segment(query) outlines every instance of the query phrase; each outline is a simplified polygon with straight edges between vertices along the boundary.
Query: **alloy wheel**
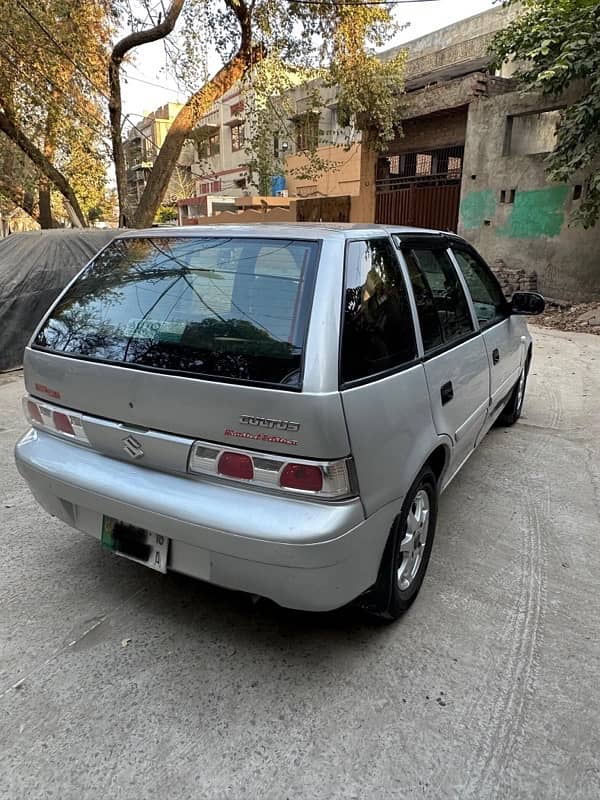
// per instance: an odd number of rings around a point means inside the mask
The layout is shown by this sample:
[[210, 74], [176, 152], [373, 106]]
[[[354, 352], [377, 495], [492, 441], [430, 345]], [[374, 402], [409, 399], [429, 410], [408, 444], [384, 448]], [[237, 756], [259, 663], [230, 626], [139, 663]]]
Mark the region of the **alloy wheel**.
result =
[[419, 489], [415, 495], [408, 512], [404, 536], [399, 547], [400, 560], [397, 572], [397, 581], [400, 591], [407, 591], [417, 575], [423, 558], [429, 530], [430, 508], [429, 495], [425, 489]]

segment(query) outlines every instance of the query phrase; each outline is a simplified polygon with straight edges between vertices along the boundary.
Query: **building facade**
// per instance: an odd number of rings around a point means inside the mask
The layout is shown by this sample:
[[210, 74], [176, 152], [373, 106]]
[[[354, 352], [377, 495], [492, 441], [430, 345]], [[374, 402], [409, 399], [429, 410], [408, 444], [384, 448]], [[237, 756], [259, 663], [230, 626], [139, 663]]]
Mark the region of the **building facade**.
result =
[[247, 133], [244, 105], [240, 88], [236, 86], [213, 104], [194, 129], [190, 143], [192, 180], [189, 193], [177, 201], [179, 224], [193, 224], [200, 218], [211, 215], [226, 208], [235, 208], [235, 198], [245, 195], [249, 186], [248, 159], [245, 149]]
[[[347, 150], [343, 148], [349, 132], [337, 124], [335, 90], [314, 81], [300, 84], [288, 91], [279, 114], [279, 127], [272, 137], [273, 177], [270, 194], [280, 193], [292, 197], [325, 197], [335, 195], [358, 194], [360, 171], [360, 145], [356, 142]], [[237, 86], [213, 105], [200, 121], [193, 134], [194, 156], [191, 168], [195, 184], [195, 194], [178, 202], [180, 223], [187, 224], [219, 207], [217, 199], [221, 194], [224, 203], [234, 206], [236, 198], [258, 193], [258, 176], [251, 170], [247, 148], [249, 130], [241, 88]], [[318, 158], [328, 163], [329, 168], [318, 175], [309, 175], [310, 163], [305, 151], [315, 149]], [[322, 104], [317, 113], [313, 110], [315, 88], [321, 92]]]
[[600, 275], [596, 254], [600, 246], [600, 226], [586, 231], [572, 224], [572, 215], [584, 195], [586, 175], [575, 175], [568, 185], [548, 182], [545, 160], [554, 146], [560, 111], [575, 99], [574, 94], [552, 100], [522, 91], [514, 79], [515, 64], [504, 65], [500, 71], [491, 72], [488, 50], [495, 33], [506, 26], [518, 9], [498, 7], [408, 43], [406, 94], [399, 109], [404, 135], [395, 140], [379, 161], [376, 204], [376, 222], [417, 225], [457, 231], [474, 245], [502, 277], [510, 273], [525, 273], [545, 295], [559, 300], [582, 301], [600, 298]]
[[[508, 64], [493, 72], [488, 51], [494, 37], [518, 12], [517, 6], [497, 7], [402, 45], [408, 52], [405, 92], [399, 92], [397, 114], [403, 130], [378, 160], [375, 221], [390, 224], [406, 224], [459, 232], [477, 247], [497, 271], [525, 272], [548, 297], [578, 301], [600, 298], [600, 280], [595, 255], [600, 245], [600, 227], [586, 231], [571, 224], [572, 214], [584, 195], [586, 175], [575, 176], [569, 184], [549, 184], [545, 170], [547, 154], [553, 149], [560, 112], [573, 98], [565, 97], [551, 101], [522, 91], [514, 78], [515, 64]], [[308, 82], [288, 91], [286, 110], [272, 146], [283, 167], [286, 193], [292, 198], [315, 199], [337, 196], [351, 196], [349, 219], [368, 221], [360, 207], [360, 140], [355, 136], [348, 150], [350, 132], [338, 125], [335, 89]], [[188, 222], [209, 211], [209, 199], [217, 195], [233, 205], [240, 195], [257, 193], [244, 143], [249, 138], [242, 97], [237, 87], [215, 104], [197, 129], [194, 161], [195, 195], [181, 202], [180, 219]], [[330, 166], [315, 176], [305, 150], [316, 146], [317, 155]], [[314, 103], [315, 88], [320, 91], [322, 103], [316, 113]], [[380, 55], [385, 60], [397, 54], [397, 47]]]
[[[144, 114], [140, 122], [132, 123], [124, 143], [124, 147], [127, 176], [127, 194], [130, 213], [134, 211], [139, 203], [158, 153], [175, 118], [183, 106], [176, 103], [167, 103], [152, 112]], [[186, 144], [182, 150], [178, 163], [167, 188], [163, 202], [174, 204], [178, 199], [187, 195], [193, 185], [191, 167], [193, 156], [192, 144]]]

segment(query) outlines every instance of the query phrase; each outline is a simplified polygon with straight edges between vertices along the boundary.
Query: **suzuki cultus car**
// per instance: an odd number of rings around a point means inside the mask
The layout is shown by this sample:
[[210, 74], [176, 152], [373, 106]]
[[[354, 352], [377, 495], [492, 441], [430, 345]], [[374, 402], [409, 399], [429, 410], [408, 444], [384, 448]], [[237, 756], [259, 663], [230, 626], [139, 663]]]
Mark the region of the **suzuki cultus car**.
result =
[[388, 620], [406, 611], [421, 586], [433, 543], [439, 497], [494, 423], [514, 424], [521, 412], [533, 347], [523, 316], [543, 310], [541, 295], [520, 292], [507, 302], [494, 275], [472, 247], [455, 235], [420, 229], [327, 225], [227, 225], [127, 232], [103, 249], [63, 292], [35, 333], [25, 353], [25, 412], [32, 426], [15, 447], [18, 467], [38, 502], [52, 515], [99, 540], [105, 548], [163, 573], [171, 569], [226, 587], [271, 598], [283, 606], [320, 612], [354, 601]]

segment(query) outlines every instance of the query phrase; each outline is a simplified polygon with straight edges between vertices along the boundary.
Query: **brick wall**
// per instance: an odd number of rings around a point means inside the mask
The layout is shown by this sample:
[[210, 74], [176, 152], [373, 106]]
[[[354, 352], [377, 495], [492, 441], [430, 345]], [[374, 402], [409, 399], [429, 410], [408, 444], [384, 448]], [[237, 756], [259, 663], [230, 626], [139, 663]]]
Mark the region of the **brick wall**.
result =
[[537, 291], [538, 287], [537, 273], [534, 271], [528, 271], [522, 268], [509, 268], [504, 261], [498, 260], [491, 264], [491, 268], [498, 279], [505, 296], [508, 300], [517, 291]]
[[433, 116], [414, 119], [407, 119], [403, 121], [403, 136], [391, 142], [388, 148], [388, 154], [393, 155], [416, 151], [420, 148], [427, 150], [464, 144], [466, 134], [467, 116], [467, 109], [461, 109], [457, 111], [450, 111]]

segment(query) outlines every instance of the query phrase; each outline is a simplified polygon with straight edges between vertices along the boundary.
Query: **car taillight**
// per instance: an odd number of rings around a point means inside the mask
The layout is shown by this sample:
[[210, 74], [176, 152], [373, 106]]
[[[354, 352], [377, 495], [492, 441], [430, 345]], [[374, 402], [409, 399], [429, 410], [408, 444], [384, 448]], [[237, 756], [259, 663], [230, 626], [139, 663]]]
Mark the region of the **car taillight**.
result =
[[190, 473], [218, 477], [225, 477], [235, 481], [242, 481], [247, 485], [284, 493], [296, 493], [323, 499], [338, 499], [355, 496], [357, 492], [352, 459], [346, 458], [330, 461], [311, 461], [246, 450], [227, 448], [207, 442], [196, 441], [191, 448], [188, 469]]
[[320, 492], [323, 486], [323, 474], [321, 468], [317, 466], [303, 464], [287, 463], [280, 474], [280, 487], [294, 489], [303, 491]]
[[234, 452], [223, 452], [220, 456], [218, 462], [218, 470], [219, 474], [229, 477], [242, 480], [251, 480], [254, 476], [254, 471], [252, 459], [246, 455]]
[[39, 424], [39, 425], [43, 425], [43, 419], [40, 411], [36, 404], [30, 400], [26, 400], [26, 415], [32, 423], [35, 422]]
[[75, 433], [73, 427], [70, 421], [68, 416], [62, 412], [53, 411], [52, 417], [53, 423], [56, 431], [64, 433], [74, 437]]
[[82, 415], [77, 413], [62, 409], [51, 404], [35, 400], [29, 397], [23, 397], [23, 408], [26, 418], [33, 427], [85, 444], [90, 444], [84, 429]]

